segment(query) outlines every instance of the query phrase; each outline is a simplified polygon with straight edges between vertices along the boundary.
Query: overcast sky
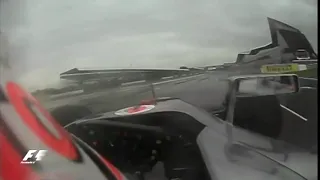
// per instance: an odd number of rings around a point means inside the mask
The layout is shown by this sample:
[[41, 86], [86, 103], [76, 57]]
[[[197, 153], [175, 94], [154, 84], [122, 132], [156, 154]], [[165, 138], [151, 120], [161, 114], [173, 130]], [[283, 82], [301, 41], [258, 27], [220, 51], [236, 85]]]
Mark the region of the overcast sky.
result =
[[42, 88], [56, 84], [59, 80], [59, 73], [75, 67], [136, 68], [177, 68], [181, 66], [193, 66], [214, 65], [234, 61], [238, 53], [259, 46], [267, 44], [270, 40], [269, 30], [267, 22], [267, 16], [282, 21], [299, 29], [304, 33], [317, 51], [317, 0], [197, 0], [69, 0], [3, 0], [0, 9], [0, 24], [3, 32], [8, 36], [11, 47], [11, 58], [17, 69], [19, 81], [28, 88]]

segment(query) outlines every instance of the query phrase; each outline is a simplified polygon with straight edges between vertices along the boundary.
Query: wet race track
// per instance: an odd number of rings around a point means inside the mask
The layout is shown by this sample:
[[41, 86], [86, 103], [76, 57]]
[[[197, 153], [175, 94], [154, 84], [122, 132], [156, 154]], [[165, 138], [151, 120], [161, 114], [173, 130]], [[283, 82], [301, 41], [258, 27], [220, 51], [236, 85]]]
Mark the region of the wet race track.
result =
[[[168, 79], [153, 83], [154, 91], [156, 97], [172, 97], [179, 98], [191, 104], [209, 111], [216, 109], [220, 106], [225, 97], [226, 92], [228, 88], [225, 80], [229, 74], [220, 72], [211, 72], [213, 73], [202, 74], [189, 77], [184, 77], [176, 79]], [[152, 99], [153, 95], [150, 84], [142, 83], [143, 84], [128, 85], [124, 85], [117, 88], [100, 90], [93, 93], [84, 93], [72, 96], [63, 97], [50, 100], [41, 101], [49, 110], [59, 106], [75, 104], [88, 106], [92, 111], [99, 113], [101, 112], [117, 110], [121, 108], [138, 104], [143, 100], [148, 100]], [[317, 108], [317, 81], [312, 79], [301, 79], [301, 86], [303, 86], [300, 93], [291, 95], [278, 96], [284, 109], [297, 113], [301, 119], [318, 118], [314, 114]]]
[[[174, 97], [179, 98], [187, 102], [205, 109], [209, 110], [219, 105], [222, 101], [227, 90], [226, 81], [221, 80], [226, 77], [222, 74], [201, 74], [198, 75], [176, 79], [169, 79], [153, 83], [156, 97]], [[86, 105], [95, 112], [110, 111], [129, 106], [138, 104], [143, 100], [150, 100], [153, 96], [150, 84], [143, 83], [145, 84], [140, 84], [120, 87], [111, 89], [101, 90], [97, 92], [88, 94], [81, 94], [70, 97], [65, 97], [53, 100], [47, 100], [43, 102], [48, 109], [67, 104]]]
[[[228, 75], [228, 73], [214, 72], [212, 73], [202, 74], [189, 77], [184, 77], [177, 79], [168, 79], [153, 83], [154, 91], [156, 97], [172, 97], [179, 98], [193, 105], [210, 112], [215, 109], [220, 108], [228, 88], [225, 80]], [[317, 135], [317, 89], [314, 88], [317, 86], [317, 80], [301, 79], [301, 86], [303, 87], [298, 94], [282, 95], [278, 97], [282, 111], [283, 122], [285, 129], [282, 136], [293, 143], [303, 144], [306, 137], [312, 141], [316, 141]], [[150, 84], [143, 83], [132, 85], [124, 85], [120, 87], [111, 89], [100, 90], [94, 93], [86, 94], [80, 94], [69, 97], [65, 97], [53, 100], [47, 100], [42, 102], [44, 106], [50, 109], [65, 105], [83, 105], [90, 108], [93, 113], [101, 113], [111, 111], [115, 111], [130, 106], [137, 105], [143, 100], [148, 100], [152, 99], [153, 95]], [[266, 105], [257, 109], [260, 111], [267, 111], [271, 109]]]

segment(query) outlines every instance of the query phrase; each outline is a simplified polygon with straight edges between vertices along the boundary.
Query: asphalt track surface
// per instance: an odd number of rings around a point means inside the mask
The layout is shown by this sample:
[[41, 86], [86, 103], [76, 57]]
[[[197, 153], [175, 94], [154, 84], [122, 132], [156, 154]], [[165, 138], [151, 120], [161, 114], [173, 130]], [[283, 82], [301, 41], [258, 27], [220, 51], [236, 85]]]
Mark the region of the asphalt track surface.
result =
[[[154, 82], [155, 93], [157, 97], [173, 97], [182, 99], [184, 101], [210, 112], [220, 107], [225, 97], [228, 88], [226, 78], [231, 74], [223, 72], [210, 72], [210, 73], [176, 79], [169, 79], [158, 82]], [[318, 124], [318, 112], [317, 89], [312, 88], [303, 88], [299, 93], [295, 94], [283, 95], [277, 97], [281, 104], [283, 119], [283, 127], [281, 137], [292, 144], [299, 144], [307, 147], [310, 142], [317, 142]], [[67, 105], [82, 105], [90, 108], [93, 113], [102, 113], [111, 111], [115, 111], [120, 109], [139, 104], [143, 100], [149, 100], [153, 98], [150, 84], [137, 84], [129, 86], [122, 86], [117, 88], [101, 90], [94, 93], [77, 95], [70, 97], [66, 97], [59, 99], [42, 102], [45, 107], [52, 110], [56, 107]], [[271, 107], [261, 107], [268, 111]], [[258, 107], [259, 111], [265, 111]], [[310, 84], [310, 82], [306, 82], [305, 84]]]
[[[220, 107], [228, 88], [225, 79], [231, 74], [227, 72], [209, 72], [209, 73], [174, 79], [168, 79], [153, 83], [156, 97], [172, 97], [179, 98], [191, 104], [206, 110], [211, 111]], [[136, 84], [109, 89], [99, 90], [93, 93], [87, 94], [80, 94], [68, 97], [63, 97], [58, 99], [42, 101], [44, 106], [49, 109], [53, 109], [60, 106], [67, 105], [83, 105], [88, 107], [95, 113], [100, 113], [109, 111], [113, 111], [130, 106], [137, 105], [143, 100], [149, 100], [153, 98], [150, 84], [144, 83], [140, 84]], [[279, 99], [285, 111], [290, 111], [297, 114], [293, 115], [300, 119], [304, 119], [317, 118], [317, 112], [314, 116], [315, 109], [317, 109], [317, 91], [314, 84], [315, 81], [308, 79], [303, 81], [303, 85], [307, 84], [309, 88], [305, 88], [299, 94], [279, 96]], [[314, 83], [310, 89], [310, 82]], [[302, 104], [309, 105], [304, 107]]]
[[[225, 96], [227, 89], [227, 82], [222, 79], [227, 78], [226, 74], [218, 73], [210, 73], [208, 74], [203, 74], [175, 79], [169, 79], [153, 83], [156, 97], [172, 97], [179, 98], [189, 103], [207, 110], [209, 111], [214, 109], [221, 104]], [[84, 105], [88, 107], [96, 113], [117, 110], [129, 106], [136, 105], [142, 101], [140, 100], [150, 100], [153, 96], [150, 84], [136, 84], [138, 85], [126, 86], [122, 86], [117, 88], [101, 90], [94, 93], [77, 95], [54, 100], [49, 100], [42, 102], [46, 108], [51, 109], [65, 105]]]

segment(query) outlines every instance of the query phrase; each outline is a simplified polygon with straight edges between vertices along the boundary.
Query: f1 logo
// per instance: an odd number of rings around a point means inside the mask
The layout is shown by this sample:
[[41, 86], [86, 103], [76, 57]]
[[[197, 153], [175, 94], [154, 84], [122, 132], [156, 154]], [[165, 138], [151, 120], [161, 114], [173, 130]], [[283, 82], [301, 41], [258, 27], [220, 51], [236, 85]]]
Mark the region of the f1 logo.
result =
[[21, 162], [21, 164], [33, 164], [37, 161], [41, 161], [44, 156], [46, 155], [47, 151], [48, 150], [29, 150]]

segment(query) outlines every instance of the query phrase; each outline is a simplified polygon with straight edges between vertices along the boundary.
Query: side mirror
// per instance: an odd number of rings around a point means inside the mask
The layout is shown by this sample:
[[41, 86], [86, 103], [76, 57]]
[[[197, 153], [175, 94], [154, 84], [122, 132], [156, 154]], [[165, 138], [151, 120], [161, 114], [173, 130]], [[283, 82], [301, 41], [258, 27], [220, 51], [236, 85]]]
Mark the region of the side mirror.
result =
[[262, 74], [257, 75], [249, 75], [229, 77], [230, 88], [226, 99], [227, 105], [227, 110], [225, 118], [227, 122], [233, 124], [234, 113], [235, 109], [236, 102], [238, 97], [254, 97], [285, 94], [290, 94], [295, 93], [300, 91], [298, 75], [292, 74], [268, 74], [270, 75]]
[[299, 92], [299, 83], [298, 76], [294, 75], [288, 75], [284, 74], [282, 75], [270, 75], [245, 77], [241, 78], [235, 80], [237, 85], [235, 88], [236, 88], [236, 96], [239, 97], [266, 96], [271, 95], [287, 94]]

